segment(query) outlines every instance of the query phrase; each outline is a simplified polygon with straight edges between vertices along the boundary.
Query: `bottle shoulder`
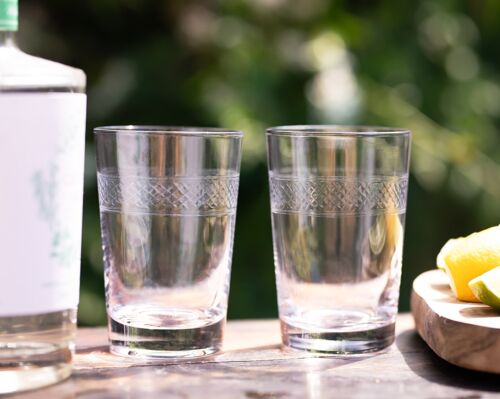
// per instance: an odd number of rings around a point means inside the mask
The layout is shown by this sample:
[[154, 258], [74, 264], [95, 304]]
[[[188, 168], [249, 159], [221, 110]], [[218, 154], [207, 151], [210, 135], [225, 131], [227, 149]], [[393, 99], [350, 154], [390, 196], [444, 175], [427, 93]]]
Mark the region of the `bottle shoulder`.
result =
[[84, 91], [86, 84], [86, 77], [83, 71], [76, 68], [71, 67], [55, 62], [29, 55], [14, 47], [0, 47], [0, 91], [11, 90], [34, 90], [48, 88], [56, 90], [60, 89], [63, 90], [70, 88], [76, 91]]

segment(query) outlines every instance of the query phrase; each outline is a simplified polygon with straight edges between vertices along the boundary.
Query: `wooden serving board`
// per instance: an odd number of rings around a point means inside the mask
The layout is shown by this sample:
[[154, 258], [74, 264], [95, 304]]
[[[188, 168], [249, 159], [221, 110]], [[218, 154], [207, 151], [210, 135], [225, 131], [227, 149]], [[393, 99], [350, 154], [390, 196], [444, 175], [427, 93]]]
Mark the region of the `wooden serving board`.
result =
[[500, 374], [500, 312], [482, 304], [458, 301], [453, 294], [448, 284], [448, 277], [441, 270], [434, 270], [423, 273], [414, 280], [411, 301], [411, 307], [416, 327], [420, 335], [436, 354], [445, 360], [455, 365], [474, 370]]

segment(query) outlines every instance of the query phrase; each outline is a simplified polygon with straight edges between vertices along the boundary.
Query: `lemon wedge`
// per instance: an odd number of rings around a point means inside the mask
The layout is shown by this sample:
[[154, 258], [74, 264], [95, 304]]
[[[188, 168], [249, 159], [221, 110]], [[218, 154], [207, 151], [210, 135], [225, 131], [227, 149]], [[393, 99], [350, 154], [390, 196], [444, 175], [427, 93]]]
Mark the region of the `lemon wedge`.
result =
[[499, 266], [487, 272], [472, 280], [468, 284], [471, 290], [478, 300], [485, 304], [490, 306], [500, 311], [500, 266]]
[[452, 249], [462, 238], [458, 238], [456, 239], [452, 239], [448, 240], [444, 246], [443, 246], [438, 255], [436, 260], [437, 268], [441, 270], [446, 273], [446, 268], [445, 257]]
[[479, 276], [500, 265], [500, 225], [467, 236], [463, 238], [452, 239], [445, 244], [437, 258], [438, 268], [445, 269], [450, 279], [450, 285], [457, 298], [462, 301], [479, 302], [468, 285], [469, 281]]

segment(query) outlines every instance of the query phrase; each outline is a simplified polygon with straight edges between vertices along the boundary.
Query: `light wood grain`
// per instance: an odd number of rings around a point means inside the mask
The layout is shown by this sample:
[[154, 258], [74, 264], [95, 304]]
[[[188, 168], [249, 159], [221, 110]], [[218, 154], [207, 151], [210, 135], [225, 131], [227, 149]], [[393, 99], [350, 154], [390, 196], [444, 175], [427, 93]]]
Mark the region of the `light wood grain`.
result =
[[279, 324], [277, 320], [257, 321], [232, 321], [227, 324], [224, 352], [207, 358], [179, 362], [167, 361], [150, 364], [141, 363], [109, 354], [107, 350], [107, 332], [103, 329], [81, 329], [78, 336], [74, 372], [71, 379], [54, 386], [16, 396], [16, 398], [77, 398], [92, 399], [115, 398], [215, 398], [219, 399], [234, 398], [260, 399], [283, 398], [383, 398], [394, 397], [417, 398], [427, 397], [438, 398], [497, 398], [500, 388], [497, 376], [479, 374], [457, 368], [446, 363], [434, 355], [415, 333], [411, 315], [403, 315], [398, 318], [396, 343], [383, 353], [360, 356], [334, 357], [316, 357], [304, 352], [284, 349], [280, 345]]
[[414, 281], [412, 297], [412, 311], [419, 334], [440, 357], [456, 365], [474, 370], [491, 372], [500, 374], [500, 314], [493, 309], [483, 304], [458, 301], [454, 296], [448, 284], [447, 277], [442, 271], [434, 270], [422, 274]]

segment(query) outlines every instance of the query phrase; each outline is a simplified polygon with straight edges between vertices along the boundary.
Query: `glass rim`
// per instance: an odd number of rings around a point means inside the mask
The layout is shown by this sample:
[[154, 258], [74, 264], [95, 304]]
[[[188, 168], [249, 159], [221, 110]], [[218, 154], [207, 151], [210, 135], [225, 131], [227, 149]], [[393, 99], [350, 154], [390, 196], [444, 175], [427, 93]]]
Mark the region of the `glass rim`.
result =
[[142, 134], [146, 135], [150, 134], [161, 135], [181, 136], [200, 137], [207, 137], [228, 138], [232, 137], [236, 138], [243, 137], [243, 131], [220, 128], [208, 127], [171, 126], [153, 125], [113, 125], [111, 126], [107, 126], [97, 127], [93, 129], [94, 134]]
[[266, 129], [266, 134], [273, 136], [313, 137], [370, 137], [396, 136], [403, 135], [411, 135], [411, 131], [408, 129], [379, 126], [359, 125], [285, 125], [272, 127]]

